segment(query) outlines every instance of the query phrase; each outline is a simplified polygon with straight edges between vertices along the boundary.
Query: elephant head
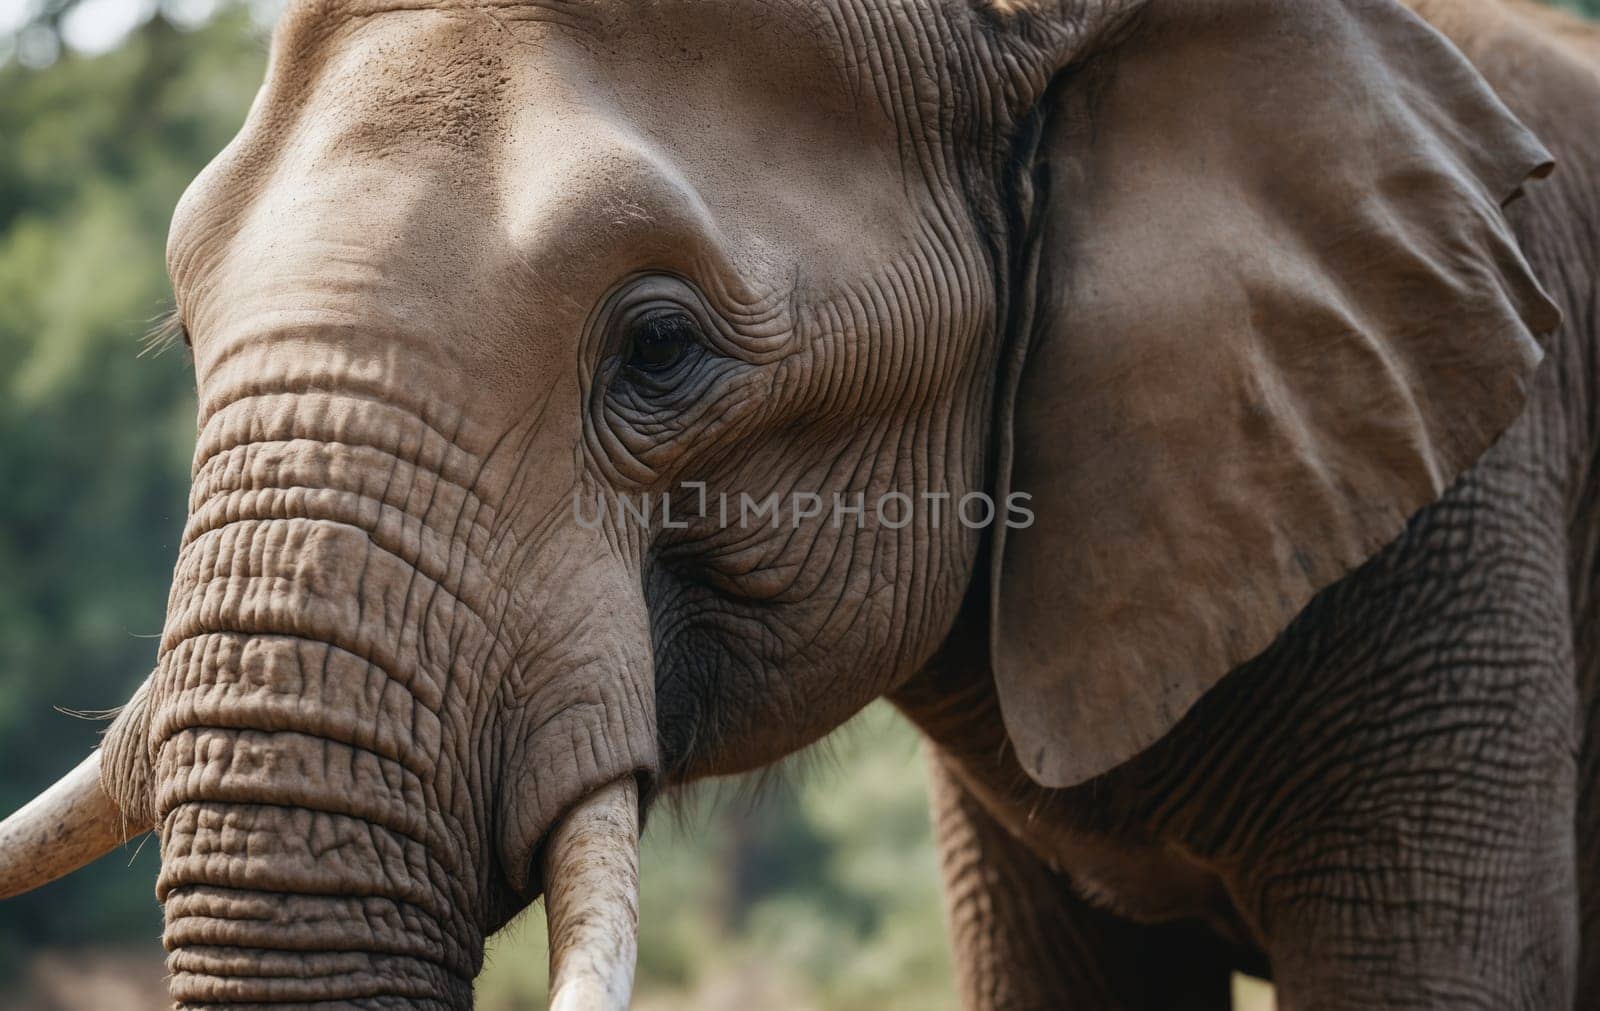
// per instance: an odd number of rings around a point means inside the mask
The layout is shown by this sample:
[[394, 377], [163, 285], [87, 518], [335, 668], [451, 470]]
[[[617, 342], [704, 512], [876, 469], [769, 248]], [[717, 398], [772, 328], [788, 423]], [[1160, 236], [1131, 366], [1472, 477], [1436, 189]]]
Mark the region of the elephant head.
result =
[[764, 765], [808, 745], [914, 674], [945, 641], [969, 597], [988, 615], [992, 675], [1016, 757], [1042, 785], [1075, 785], [1121, 762], [1164, 733], [1212, 683], [1265, 646], [1316, 591], [1368, 557], [1489, 445], [1517, 414], [1554, 314], [1513, 242], [1501, 209], [1549, 159], [1448, 43], [1390, 0], [1066, 0], [413, 4], [306, 0], [277, 28], [267, 79], [239, 136], [193, 184], [175, 213], [167, 259], [200, 390], [194, 486], [157, 666], [86, 766], [8, 823], [0, 885], [25, 888], [154, 825], [174, 997], [191, 1004], [343, 1000], [369, 1005], [466, 1006], [486, 936], [543, 893], [548, 900], [558, 1001], [626, 1002], [637, 819], [664, 788]]

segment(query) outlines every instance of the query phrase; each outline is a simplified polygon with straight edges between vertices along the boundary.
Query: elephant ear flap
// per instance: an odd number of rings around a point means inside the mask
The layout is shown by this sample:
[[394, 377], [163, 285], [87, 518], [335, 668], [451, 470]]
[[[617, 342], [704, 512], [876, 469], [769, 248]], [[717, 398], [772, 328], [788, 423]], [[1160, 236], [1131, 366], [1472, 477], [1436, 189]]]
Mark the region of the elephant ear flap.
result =
[[1167, 0], [1149, 5], [1111, 50], [1058, 73], [1038, 111], [1044, 120], [1035, 162], [1032, 248], [1014, 312], [1012, 355], [999, 392], [999, 493], [1027, 497], [1033, 525], [998, 533], [992, 577], [992, 666], [1005, 723], [1020, 763], [1040, 785], [1065, 788], [1105, 772], [1159, 739], [1227, 672], [1263, 651], [1317, 592], [1373, 555], [1482, 454], [1521, 412], [1542, 353], [1536, 338], [1561, 318], [1532, 276], [1502, 213], [1527, 178], [1548, 172], [1550, 157], [1450, 44], [1398, 4], [1365, 0]]

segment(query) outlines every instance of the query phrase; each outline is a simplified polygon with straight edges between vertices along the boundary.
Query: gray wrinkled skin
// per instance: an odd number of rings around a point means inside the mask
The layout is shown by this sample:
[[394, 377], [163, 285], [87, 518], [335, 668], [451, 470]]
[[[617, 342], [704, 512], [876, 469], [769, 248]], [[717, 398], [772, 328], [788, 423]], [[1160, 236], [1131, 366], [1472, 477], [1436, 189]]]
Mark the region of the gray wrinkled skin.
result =
[[[190, 188], [174, 217], [168, 263], [201, 394], [193, 492], [157, 669], [108, 736], [103, 785], [130, 820], [159, 827], [172, 993], [181, 1006], [337, 1002], [363, 1007], [468, 1007], [486, 937], [542, 893], [540, 848], [564, 813], [616, 780], [636, 777], [643, 807], [665, 788], [769, 764], [817, 740], [885, 694], [930, 736], [959, 976], [969, 1007], [1222, 1008], [1228, 967], [1272, 968], [1286, 1007], [1564, 1007], [1580, 969], [1575, 811], [1600, 774], [1576, 717], [1595, 710], [1594, 229], [1592, 143], [1507, 82], [1507, 99], [1566, 166], [1512, 209], [1517, 235], [1566, 316], [1520, 423], [1386, 551], [1318, 597], [1264, 655], [1228, 676], [1152, 748], [1082, 787], [1045, 791], [1015, 763], [988, 667], [988, 535], [922, 514], [906, 528], [719, 526], [573, 522], [572, 499], [705, 485], [714, 494], [961, 495], [993, 485], [997, 375], [1014, 307], [1021, 140], [1053, 75], [1117, 39], [1144, 4], [863, 0], [389, 5], [301, 0], [279, 26], [267, 80], [240, 135]], [[702, 338], [658, 377], [631, 367], [631, 320], [662, 305], [693, 318]], [[1321, 18], [1377, 8], [1363, 0], [1314, 0]], [[1577, 852], [1600, 850], [1594, 798]], [[1600, 955], [1581, 970], [1600, 991]]]
[[[948, 182], [914, 160], [933, 79], [884, 77], [883, 43], [900, 31], [932, 37], [949, 11], [679, 3], [643, 10], [559, 3], [412, 10], [309, 1], [292, 7], [278, 29], [267, 81], [240, 136], [192, 185], [173, 218], [168, 265], [195, 359], [201, 402], [193, 494], [156, 674], [110, 733], [105, 786], [130, 817], [159, 825], [172, 993], [181, 1004], [342, 1000], [370, 1006], [467, 1006], [486, 937], [539, 894], [538, 848], [562, 813], [613, 779], [636, 775], [646, 802], [662, 786], [763, 765], [811, 743], [922, 665], [954, 618], [980, 535], [957, 524], [899, 530], [635, 525], [616, 516], [590, 530], [574, 521], [572, 499], [668, 491], [689, 478], [759, 500], [805, 488], [863, 495], [982, 487], [980, 432], [993, 351], [983, 339], [994, 301], [980, 240]], [[699, 322], [702, 342], [669, 382], [628, 372], [626, 320], [641, 305], [673, 305]]]
[[[1074, 790], [1041, 790], [1008, 758], [981, 642], [958, 631], [928, 672], [894, 698], [929, 737], [935, 814], [961, 993], [968, 1008], [1227, 1009], [1232, 969], [1274, 977], [1279, 1008], [1583, 1009], [1600, 993], [1600, 472], [1596, 465], [1600, 361], [1595, 279], [1600, 272], [1597, 135], [1599, 34], [1528, 6], [1504, 22], [1468, 0], [1417, 0], [1412, 5], [1458, 43], [1555, 155], [1560, 170], [1508, 210], [1520, 243], [1564, 312], [1524, 417], [1442, 500], [1414, 517], [1400, 538], [1354, 574], [1322, 592], [1263, 655], [1231, 673], [1162, 740], [1129, 763]], [[1565, 51], [1535, 26], [1546, 18], [1571, 48]]]

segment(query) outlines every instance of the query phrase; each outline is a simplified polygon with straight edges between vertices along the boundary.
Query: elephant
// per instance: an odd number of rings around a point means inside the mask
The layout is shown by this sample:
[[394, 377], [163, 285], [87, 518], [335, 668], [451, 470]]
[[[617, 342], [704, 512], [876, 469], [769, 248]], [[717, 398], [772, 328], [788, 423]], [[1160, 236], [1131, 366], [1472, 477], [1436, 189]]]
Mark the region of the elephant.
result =
[[487, 937], [542, 897], [551, 926], [552, 1007], [622, 1008], [632, 987], [639, 826], [657, 800], [694, 782], [771, 766], [885, 697], [924, 735], [958, 987], [967, 1008], [1225, 1009], [1232, 971], [1271, 977], [1283, 1009], [1570, 1008], [1600, 992], [1600, 476], [1597, 447], [1600, 34], [1519, 0], [425, 0], [293, 0], [275, 31], [267, 75], [239, 134], [191, 185], [174, 212], [166, 260], [199, 394], [192, 493], [155, 668], [83, 764], [0, 827], [0, 895], [32, 887], [154, 828], [172, 998], [179, 1004], [467, 1008]]

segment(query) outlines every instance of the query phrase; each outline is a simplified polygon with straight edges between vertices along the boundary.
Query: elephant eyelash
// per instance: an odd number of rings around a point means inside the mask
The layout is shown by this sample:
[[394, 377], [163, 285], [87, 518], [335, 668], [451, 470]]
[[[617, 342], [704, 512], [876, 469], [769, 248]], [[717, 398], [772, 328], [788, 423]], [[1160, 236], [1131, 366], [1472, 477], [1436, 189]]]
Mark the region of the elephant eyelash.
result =
[[177, 308], [172, 307], [152, 319], [142, 341], [138, 357], [158, 357], [180, 342], [187, 348], [192, 349], [192, 344], [188, 330]]

